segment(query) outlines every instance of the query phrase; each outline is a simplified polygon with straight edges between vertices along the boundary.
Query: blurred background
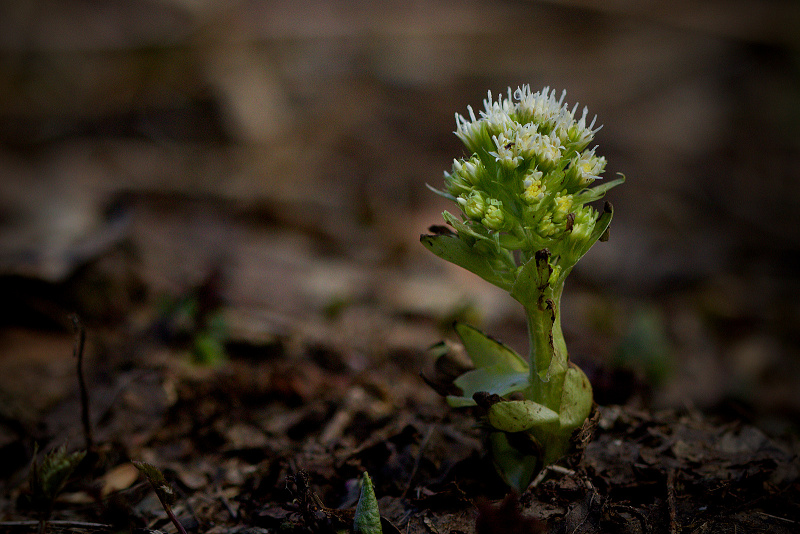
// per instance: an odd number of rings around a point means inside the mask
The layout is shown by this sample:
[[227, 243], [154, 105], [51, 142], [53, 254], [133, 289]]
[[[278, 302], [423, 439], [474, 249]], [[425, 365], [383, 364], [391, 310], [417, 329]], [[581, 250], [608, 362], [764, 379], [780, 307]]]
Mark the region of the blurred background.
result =
[[609, 164], [605, 175], [626, 174], [627, 182], [607, 195], [616, 210], [609, 243], [600, 243], [580, 262], [565, 291], [563, 321], [572, 358], [589, 371], [599, 402], [697, 408], [757, 422], [772, 433], [792, 431], [800, 413], [800, 165], [800, 4], [790, 0], [744, 0], [641, 2], [614, 0], [369, 2], [365, 1], [34, 0], [0, 5], [0, 403], [3, 418], [34, 418], [57, 401], [73, 368], [70, 313], [79, 312], [94, 341], [94, 359], [126, 353], [131, 361], [189, 335], [191, 351], [207, 359], [265, 354], [275, 348], [288, 357], [305, 358], [333, 351], [342, 358], [328, 365], [367, 370], [375, 359], [393, 359], [413, 374], [424, 364], [426, 347], [451, 334], [452, 319], [467, 320], [525, 352], [523, 312], [507, 295], [429, 254], [417, 240], [451, 206], [424, 186], [438, 187], [453, 158], [465, 155], [454, 134], [454, 115], [521, 84], [567, 90], [567, 103], [585, 105], [603, 126], [595, 140]]

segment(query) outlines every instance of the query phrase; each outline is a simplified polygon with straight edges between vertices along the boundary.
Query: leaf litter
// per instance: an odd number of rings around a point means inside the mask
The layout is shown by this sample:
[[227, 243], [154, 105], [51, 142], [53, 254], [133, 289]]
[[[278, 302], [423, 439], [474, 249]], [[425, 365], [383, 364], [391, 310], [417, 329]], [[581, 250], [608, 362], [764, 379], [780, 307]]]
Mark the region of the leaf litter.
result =
[[[362, 472], [370, 472], [386, 532], [427, 533], [551, 532], [558, 533], [797, 532], [800, 519], [800, 467], [796, 450], [743, 423], [716, 424], [693, 411], [645, 412], [622, 406], [599, 407], [595, 434], [580, 458], [572, 458], [547, 471], [520, 496], [509, 492], [501, 483], [484, 452], [481, 431], [465, 411], [451, 410], [433, 395], [423, 381], [387, 359], [371, 370], [354, 372], [345, 366], [331, 372], [330, 364], [279, 353], [267, 361], [235, 356], [217, 370], [196, 372], [196, 368], [171, 361], [150, 364], [147, 377], [163, 389], [129, 387], [96, 424], [97, 452], [80, 466], [53, 507], [51, 532], [115, 531], [152, 532], [171, 529], [159, 503], [141, 477], [132, 477], [128, 466], [133, 459], [157, 466], [175, 492], [174, 514], [188, 532], [336, 532], [352, 521]], [[3, 487], [2, 530], [9, 532], [30, 532], [34, 515], [24, 478], [11, 476]], [[151, 423], [127, 437], [118, 421], [130, 419], [148, 413]], [[113, 380], [135, 385], [143, 370], [119, 369]], [[19, 456], [12, 472], [24, 473], [28, 467]], [[33, 436], [18, 436], [21, 444], [30, 445]]]

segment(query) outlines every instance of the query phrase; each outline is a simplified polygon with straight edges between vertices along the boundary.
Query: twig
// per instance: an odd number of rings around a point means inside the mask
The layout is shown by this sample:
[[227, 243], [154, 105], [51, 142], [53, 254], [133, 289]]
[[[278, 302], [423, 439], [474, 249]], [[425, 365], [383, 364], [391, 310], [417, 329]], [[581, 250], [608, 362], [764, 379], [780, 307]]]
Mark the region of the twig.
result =
[[418, 470], [424, 450], [426, 447], [437, 425], [430, 425], [420, 443], [419, 450], [417, 454], [410, 474], [407, 481], [406, 486], [400, 497], [404, 499], [411, 487], [412, 481]]
[[667, 475], [667, 499], [669, 515], [669, 530], [670, 534], [678, 534], [676, 503], [675, 482], [676, 473], [674, 469], [669, 469]]
[[543, 468], [531, 483], [528, 488], [535, 488], [542, 482], [549, 472], [553, 472], [558, 473], [562, 475], [574, 475], [575, 471], [561, 466], [555, 465], [550, 465]]
[[[113, 526], [109, 524], [77, 521], [65, 520], [52, 520], [47, 522], [51, 525], [68, 528], [86, 528], [109, 529]], [[40, 522], [37, 520], [23, 520], [19, 521], [6, 521], [0, 522], [0, 527], [26, 527], [37, 526]]]
[[94, 451], [94, 442], [91, 424], [88, 391], [83, 370], [83, 357], [86, 333], [84, 328], [77, 314], [71, 314], [75, 334], [74, 355], [77, 360], [77, 368], [80, 392], [81, 404], [81, 415], [83, 428], [87, 451]]
[[790, 523], [794, 524], [798, 524], [798, 521], [778, 516], [761, 511], [756, 511], [756, 513], [758, 513], [763, 516], [773, 519]]
[[239, 516], [238, 511], [234, 510], [227, 497], [222, 493], [220, 488], [219, 498], [224, 507], [227, 511], [233, 520], [238, 520]]

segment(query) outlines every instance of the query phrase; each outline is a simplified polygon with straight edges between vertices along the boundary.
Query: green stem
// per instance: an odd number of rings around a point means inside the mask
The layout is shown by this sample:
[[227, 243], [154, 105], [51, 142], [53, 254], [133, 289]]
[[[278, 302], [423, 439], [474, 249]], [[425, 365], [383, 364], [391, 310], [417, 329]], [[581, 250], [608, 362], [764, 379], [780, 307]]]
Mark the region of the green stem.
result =
[[563, 280], [555, 287], [546, 286], [536, 297], [535, 301], [525, 307], [528, 323], [531, 394], [530, 399], [540, 403], [558, 412], [560, 407], [563, 376], [568, 367], [568, 354], [561, 326], [560, 304], [563, 285]]

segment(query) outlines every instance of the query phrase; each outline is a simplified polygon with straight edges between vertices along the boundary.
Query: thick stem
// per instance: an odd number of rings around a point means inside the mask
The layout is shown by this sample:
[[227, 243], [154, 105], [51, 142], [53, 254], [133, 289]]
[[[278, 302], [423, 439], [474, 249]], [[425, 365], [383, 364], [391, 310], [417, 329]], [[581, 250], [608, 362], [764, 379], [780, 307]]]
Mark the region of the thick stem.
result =
[[563, 286], [563, 282], [554, 288], [547, 285], [532, 304], [525, 306], [528, 324], [530, 373], [532, 392], [531, 399], [544, 405], [558, 412], [560, 407], [563, 376], [568, 367], [568, 354], [561, 326], [560, 302]]

